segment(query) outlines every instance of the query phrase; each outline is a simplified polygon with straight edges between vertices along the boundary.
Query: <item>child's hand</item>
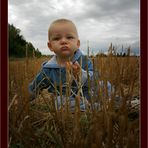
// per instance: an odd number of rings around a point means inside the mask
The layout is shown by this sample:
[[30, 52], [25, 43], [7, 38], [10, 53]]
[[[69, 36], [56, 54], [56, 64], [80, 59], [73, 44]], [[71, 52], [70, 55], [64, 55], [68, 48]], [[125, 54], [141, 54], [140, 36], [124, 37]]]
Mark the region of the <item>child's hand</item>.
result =
[[78, 62], [76, 61], [75, 63], [69, 62], [66, 63], [66, 68], [68, 71], [68, 72], [73, 74], [76, 79], [80, 78], [79, 77], [81, 68]]
[[80, 74], [81, 68], [78, 62], [77, 61], [73, 64], [72, 65], [72, 71], [75, 78], [78, 78]]

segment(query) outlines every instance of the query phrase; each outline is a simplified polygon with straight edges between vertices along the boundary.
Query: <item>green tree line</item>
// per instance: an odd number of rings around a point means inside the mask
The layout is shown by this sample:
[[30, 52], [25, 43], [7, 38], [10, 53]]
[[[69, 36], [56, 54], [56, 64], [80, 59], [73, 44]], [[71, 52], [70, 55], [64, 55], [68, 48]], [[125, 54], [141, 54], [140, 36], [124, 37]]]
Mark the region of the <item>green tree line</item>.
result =
[[21, 33], [21, 30], [17, 28], [12, 24], [9, 24], [9, 57], [11, 57], [22, 58], [27, 56], [28, 57], [41, 57], [42, 54], [41, 53], [38, 48], [36, 50], [35, 48], [31, 42], [27, 42], [23, 36], [24, 35], [19, 34]]

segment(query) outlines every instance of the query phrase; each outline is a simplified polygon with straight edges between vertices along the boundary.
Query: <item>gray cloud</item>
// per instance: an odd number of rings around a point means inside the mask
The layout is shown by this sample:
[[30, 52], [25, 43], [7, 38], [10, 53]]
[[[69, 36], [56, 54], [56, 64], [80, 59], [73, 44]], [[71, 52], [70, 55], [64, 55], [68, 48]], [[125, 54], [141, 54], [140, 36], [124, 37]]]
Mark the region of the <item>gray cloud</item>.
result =
[[76, 1], [68, 0], [62, 0], [64, 1], [56, 0], [49, 0], [51, 1], [46, 0], [42, 1], [38, 0], [22, 0], [24, 1], [16, 0], [9, 0], [8, 11], [8, 19], [9, 23], [13, 24], [20, 29], [21, 29], [22, 33], [26, 40], [32, 42], [35, 47], [39, 49], [42, 53], [46, 54], [50, 53], [47, 47], [47, 32], [49, 24], [54, 20], [62, 17], [67, 18], [73, 20], [76, 25], [78, 29], [79, 35], [81, 42], [81, 47], [85, 54], [86, 53], [87, 45], [87, 40], [89, 40], [90, 45], [91, 49], [96, 52], [101, 49], [106, 50], [111, 42], [119, 46], [123, 44], [127, 45], [128, 44], [132, 44], [135, 42], [139, 42], [140, 30], [140, 22], [139, 14], [140, 16], [139, 4], [139, 0], [114, 0], [110, 1], [106, 0], [74, 0]]

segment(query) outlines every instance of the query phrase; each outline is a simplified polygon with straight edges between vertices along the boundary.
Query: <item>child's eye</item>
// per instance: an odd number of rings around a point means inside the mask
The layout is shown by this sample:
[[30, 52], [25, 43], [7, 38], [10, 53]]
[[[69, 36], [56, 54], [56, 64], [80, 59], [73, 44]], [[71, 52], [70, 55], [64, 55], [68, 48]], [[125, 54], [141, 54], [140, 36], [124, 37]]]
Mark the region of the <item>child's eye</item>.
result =
[[72, 36], [68, 36], [67, 39], [74, 39], [74, 37]]
[[60, 40], [60, 37], [55, 37], [51, 40], [56, 41]]

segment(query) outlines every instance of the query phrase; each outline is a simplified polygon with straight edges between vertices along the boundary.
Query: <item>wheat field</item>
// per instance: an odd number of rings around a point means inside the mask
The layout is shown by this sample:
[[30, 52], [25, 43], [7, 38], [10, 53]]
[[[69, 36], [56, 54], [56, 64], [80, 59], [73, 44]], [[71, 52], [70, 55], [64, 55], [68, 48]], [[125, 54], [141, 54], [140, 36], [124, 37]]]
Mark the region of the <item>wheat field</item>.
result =
[[[37, 99], [32, 102], [29, 101], [28, 85], [33, 79], [40, 69], [42, 61], [49, 60], [49, 58], [35, 58], [17, 59], [9, 60], [9, 104], [8, 108], [9, 114], [9, 148], [58, 148], [62, 147], [71, 148], [120, 148], [138, 148], [140, 145], [139, 133], [140, 128], [139, 121], [140, 105], [132, 107], [132, 106], [126, 103], [136, 96], [140, 96], [140, 57], [117, 57], [111, 56], [103, 57], [99, 56], [97, 57], [91, 57], [94, 67], [94, 69], [99, 71], [100, 77], [95, 82], [103, 81], [105, 82], [109, 81], [114, 87], [114, 91], [112, 94], [110, 99], [103, 95], [103, 91], [107, 89], [105, 84], [104, 89], [100, 89], [99, 93], [91, 100], [101, 101], [101, 110], [91, 110], [88, 108], [85, 112], [81, 112], [79, 109], [72, 113], [68, 110], [63, 109], [59, 111], [55, 108], [54, 101], [57, 97], [52, 94], [49, 94], [45, 89]], [[123, 99], [119, 102], [117, 107], [115, 100], [120, 96]]]

